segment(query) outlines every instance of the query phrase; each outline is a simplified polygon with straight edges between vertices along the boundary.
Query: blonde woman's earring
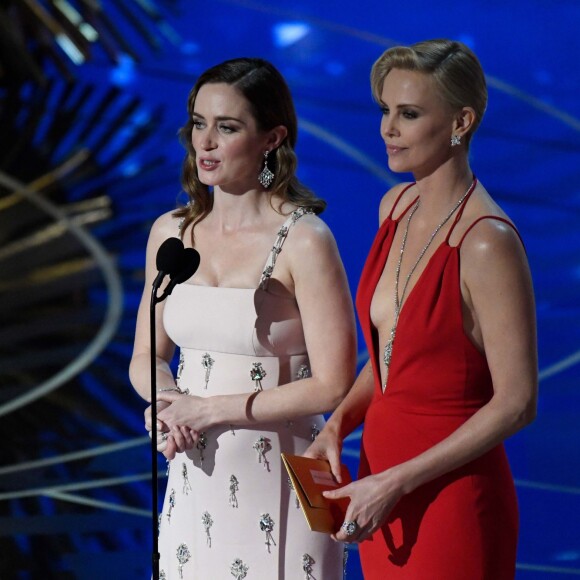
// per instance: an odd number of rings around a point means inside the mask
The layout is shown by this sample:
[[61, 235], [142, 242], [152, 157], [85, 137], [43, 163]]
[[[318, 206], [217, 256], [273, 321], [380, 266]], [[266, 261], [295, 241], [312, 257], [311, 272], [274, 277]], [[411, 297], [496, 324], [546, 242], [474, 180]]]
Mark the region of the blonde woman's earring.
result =
[[265, 151], [264, 156], [264, 167], [258, 176], [258, 180], [262, 186], [266, 189], [268, 189], [274, 179], [275, 176], [273, 172], [269, 170], [268, 165], [268, 159], [269, 151]]
[[457, 135], [452, 135], [451, 138], [450, 143], [452, 147], [457, 146], [461, 144], [461, 136]]

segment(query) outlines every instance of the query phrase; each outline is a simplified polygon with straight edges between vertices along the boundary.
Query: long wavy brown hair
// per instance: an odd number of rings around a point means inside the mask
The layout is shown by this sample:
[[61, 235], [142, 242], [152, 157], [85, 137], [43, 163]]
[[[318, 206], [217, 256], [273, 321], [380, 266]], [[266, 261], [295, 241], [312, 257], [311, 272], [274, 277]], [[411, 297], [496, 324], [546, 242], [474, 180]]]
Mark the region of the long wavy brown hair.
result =
[[199, 180], [196, 164], [196, 157], [191, 140], [193, 125], [193, 114], [196, 97], [201, 87], [209, 83], [223, 83], [236, 87], [249, 103], [258, 128], [264, 132], [282, 124], [287, 130], [287, 136], [268, 159], [268, 164], [275, 177], [268, 192], [272, 205], [274, 199], [279, 200], [278, 212], [285, 202], [312, 209], [317, 214], [325, 209], [326, 203], [300, 182], [296, 176], [297, 160], [295, 149], [297, 138], [297, 119], [289, 87], [280, 72], [268, 61], [257, 58], [237, 58], [226, 61], [207, 70], [201, 75], [189, 93], [187, 105], [188, 121], [179, 131], [180, 141], [186, 150], [182, 168], [181, 184], [189, 199], [188, 203], [174, 212], [174, 216], [183, 218], [181, 229], [182, 237], [189, 224], [193, 224], [191, 233], [192, 243], [194, 238], [193, 229], [211, 212], [213, 205], [213, 191]]

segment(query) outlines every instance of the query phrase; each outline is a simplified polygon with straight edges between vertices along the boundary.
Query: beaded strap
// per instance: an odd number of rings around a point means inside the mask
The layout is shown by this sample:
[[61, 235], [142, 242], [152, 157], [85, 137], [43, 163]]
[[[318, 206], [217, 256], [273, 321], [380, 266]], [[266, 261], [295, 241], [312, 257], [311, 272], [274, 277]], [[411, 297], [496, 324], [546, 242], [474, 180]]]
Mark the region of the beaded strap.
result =
[[266, 289], [273, 272], [276, 262], [278, 256], [281, 252], [283, 244], [286, 239], [290, 229], [302, 216], [309, 214], [314, 214], [314, 212], [311, 208], [299, 207], [297, 210], [293, 211], [281, 227], [267, 260], [260, 279], [259, 287], [262, 289]]

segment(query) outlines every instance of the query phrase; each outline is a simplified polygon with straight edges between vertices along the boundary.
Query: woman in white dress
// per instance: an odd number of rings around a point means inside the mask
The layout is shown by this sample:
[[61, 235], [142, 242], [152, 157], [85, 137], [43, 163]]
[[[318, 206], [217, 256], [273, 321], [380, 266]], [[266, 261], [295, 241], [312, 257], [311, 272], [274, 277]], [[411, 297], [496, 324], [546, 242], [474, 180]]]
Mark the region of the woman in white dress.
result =
[[[356, 334], [350, 291], [334, 238], [318, 215], [326, 205], [295, 178], [297, 121], [289, 89], [277, 69], [265, 60], [241, 58], [224, 62], [202, 73], [188, 96], [188, 121], [180, 134], [187, 151], [181, 182], [190, 199], [187, 206], [160, 216], [153, 224], [147, 247], [145, 288], [138, 314], [130, 377], [135, 390], [145, 399], [150, 398], [149, 304], [158, 248], [165, 239], [177, 236], [201, 253], [201, 265], [192, 278], [176, 287], [166, 301], [158, 304], [156, 328], [158, 448], [170, 462], [159, 540], [161, 578], [279, 580], [303, 579], [332, 580], [342, 579], [343, 547], [325, 534], [310, 532], [286, 477], [279, 453], [302, 454], [325, 423], [321, 413], [333, 410], [347, 393], [355, 374]], [[174, 377], [170, 365], [177, 345], [180, 364]], [[151, 430], [150, 408], [145, 412], [146, 428]]]

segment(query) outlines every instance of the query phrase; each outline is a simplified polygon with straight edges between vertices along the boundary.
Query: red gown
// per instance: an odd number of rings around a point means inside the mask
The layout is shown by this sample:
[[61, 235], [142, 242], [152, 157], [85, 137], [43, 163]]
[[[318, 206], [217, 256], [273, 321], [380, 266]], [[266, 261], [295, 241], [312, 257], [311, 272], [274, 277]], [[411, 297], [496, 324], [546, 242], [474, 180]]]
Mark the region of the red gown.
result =
[[[492, 381], [486, 360], [464, 333], [460, 284], [460, 248], [465, 236], [478, 220], [469, 227], [457, 246], [449, 246], [449, 238], [463, 211], [469, 195], [458, 211], [446, 239], [438, 247], [407, 298], [400, 313], [390, 367], [387, 389], [383, 395], [379, 369], [382, 363], [382, 347], [370, 317], [370, 305], [389, 252], [398, 223], [410, 209], [411, 205], [394, 221], [392, 212], [379, 229], [361, 276], [356, 302], [359, 319], [370, 355], [374, 374], [374, 395], [364, 420], [359, 477], [380, 472], [415, 457], [447, 437], [490, 400], [493, 393]], [[383, 527], [359, 546], [364, 580], [510, 580], [514, 578], [518, 529], [517, 499], [513, 479], [503, 445], [499, 445], [477, 459], [420, 487], [400, 500]], [[486, 216], [482, 219], [504, 219], [494, 216]]]

